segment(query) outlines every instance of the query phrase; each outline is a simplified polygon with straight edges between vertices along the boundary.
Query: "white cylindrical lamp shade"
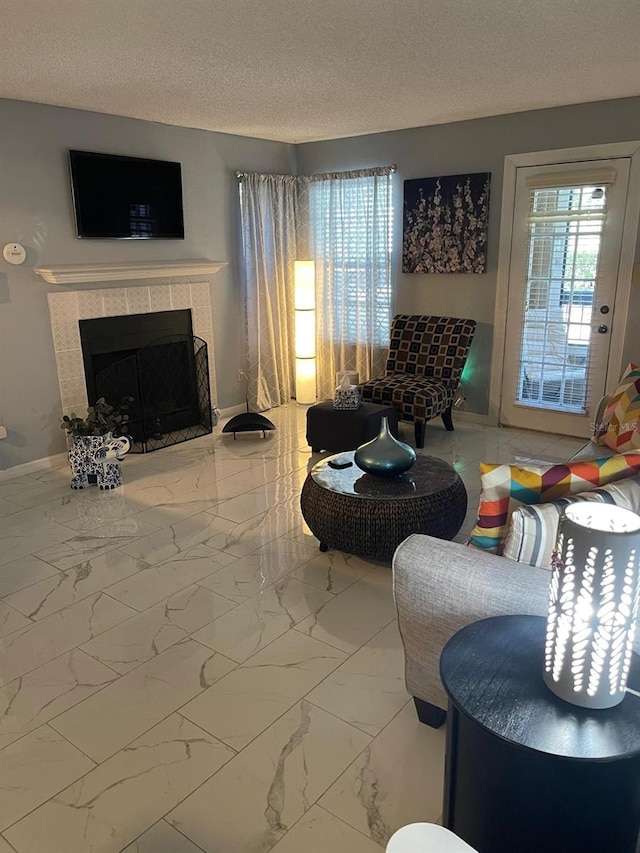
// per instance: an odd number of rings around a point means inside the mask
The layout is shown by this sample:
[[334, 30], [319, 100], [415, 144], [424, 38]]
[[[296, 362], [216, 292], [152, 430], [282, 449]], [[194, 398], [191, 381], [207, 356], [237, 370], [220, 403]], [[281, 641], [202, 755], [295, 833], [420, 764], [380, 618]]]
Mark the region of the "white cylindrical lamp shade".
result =
[[294, 263], [294, 304], [295, 310], [314, 310], [316, 302], [315, 295], [315, 260], [296, 260]]
[[615, 706], [623, 700], [631, 661], [640, 593], [640, 516], [624, 508], [585, 500], [567, 506], [560, 522], [550, 588], [543, 678], [550, 690], [566, 701], [585, 708], [601, 709]]
[[296, 358], [315, 358], [316, 352], [315, 323], [315, 311], [311, 310], [297, 310], [295, 313], [295, 352]]
[[296, 358], [296, 399], [299, 404], [311, 404], [316, 402], [316, 366], [315, 359], [302, 359]]
[[303, 404], [316, 403], [316, 360], [315, 287], [315, 262], [311, 260], [299, 260], [294, 262], [294, 286], [295, 332], [296, 402]]

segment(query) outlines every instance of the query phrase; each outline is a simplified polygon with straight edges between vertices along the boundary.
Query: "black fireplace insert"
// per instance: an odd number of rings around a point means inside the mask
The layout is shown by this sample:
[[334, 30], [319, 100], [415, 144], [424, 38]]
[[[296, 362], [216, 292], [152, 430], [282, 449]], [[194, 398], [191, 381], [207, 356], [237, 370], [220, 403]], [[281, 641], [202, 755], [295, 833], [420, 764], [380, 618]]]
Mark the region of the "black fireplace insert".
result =
[[207, 345], [205, 341], [193, 335], [191, 310], [181, 310], [83, 320], [79, 322], [89, 404], [102, 396], [112, 405], [119, 406], [122, 400], [128, 400], [128, 431], [133, 439], [132, 451], [148, 452], [195, 438], [212, 432], [212, 420]]

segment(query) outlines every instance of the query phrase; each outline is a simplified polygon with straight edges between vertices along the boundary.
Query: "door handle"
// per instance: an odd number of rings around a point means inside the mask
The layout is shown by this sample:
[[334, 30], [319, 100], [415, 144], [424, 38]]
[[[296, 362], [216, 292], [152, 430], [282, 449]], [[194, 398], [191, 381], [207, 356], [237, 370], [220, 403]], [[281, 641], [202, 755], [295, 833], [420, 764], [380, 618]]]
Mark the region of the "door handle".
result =
[[608, 328], [610, 328], [605, 324], [600, 324], [597, 330], [599, 334], [604, 334], [608, 332]]

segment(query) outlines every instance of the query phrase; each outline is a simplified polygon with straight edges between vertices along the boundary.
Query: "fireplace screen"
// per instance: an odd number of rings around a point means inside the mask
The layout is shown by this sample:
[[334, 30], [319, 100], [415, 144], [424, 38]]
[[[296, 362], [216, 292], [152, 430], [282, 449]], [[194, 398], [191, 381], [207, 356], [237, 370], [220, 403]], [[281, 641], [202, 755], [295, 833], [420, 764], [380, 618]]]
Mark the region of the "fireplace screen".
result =
[[112, 354], [93, 355], [95, 398], [103, 397], [114, 406], [126, 398], [132, 398], [128, 405], [129, 420], [128, 431], [134, 442], [132, 451], [147, 452], [186, 441], [212, 432], [212, 418], [207, 350], [207, 343], [199, 337], [177, 334], [161, 338], [131, 353], [118, 352], [115, 362]]

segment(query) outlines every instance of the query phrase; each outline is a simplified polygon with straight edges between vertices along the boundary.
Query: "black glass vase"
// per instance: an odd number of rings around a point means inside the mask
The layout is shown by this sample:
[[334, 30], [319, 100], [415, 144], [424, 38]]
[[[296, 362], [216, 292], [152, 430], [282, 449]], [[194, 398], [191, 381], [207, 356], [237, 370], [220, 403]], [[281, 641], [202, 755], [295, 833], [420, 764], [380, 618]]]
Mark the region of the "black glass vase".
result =
[[392, 477], [400, 475], [409, 469], [416, 462], [416, 452], [411, 446], [395, 438], [389, 431], [387, 417], [382, 417], [380, 432], [376, 438], [362, 445], [355, 451], [354, 460], [356, 465], [362, 470], [371, 475], [382, 477]]

